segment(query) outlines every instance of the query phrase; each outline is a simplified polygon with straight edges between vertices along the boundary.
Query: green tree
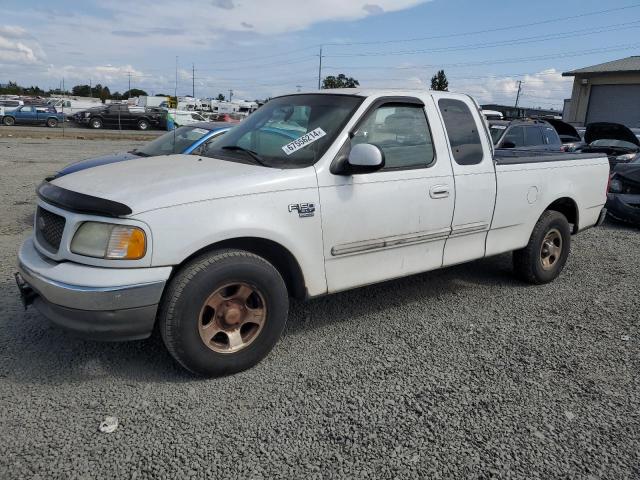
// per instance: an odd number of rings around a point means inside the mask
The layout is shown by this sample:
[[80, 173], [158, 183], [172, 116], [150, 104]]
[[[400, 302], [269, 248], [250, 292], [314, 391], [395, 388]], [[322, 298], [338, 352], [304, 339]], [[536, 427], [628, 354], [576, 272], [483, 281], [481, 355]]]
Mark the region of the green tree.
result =
[[215, 98], [219, 101], [225, 101], [225, 96], [223, 94], [219, 93], [217, 97]]
[[99, 98], [101, 99], [102, 103], [105, 103], [106, 99], [112, 98], [111, 97], [110, 88], [109, 90], [108, 86], [104, 86], [99, 93]]
[[77, 85], [73, 87], [72, 88], [72, 93], [74, 96], [78, 96], [89, 97], [91, 93], [91, 88], [90, 86], [85, 84], [86, 85]]
[[354, 88], [359, 86], [359, 81], [351, 77], [347, 77], [346, 75], [341, 73], [337, 76], [329, 76], [325, 77], [322, 83], [322, 89], [345, 88]]
[[431, 90], [440, 91], [448, 91], [448, 81], [444, 70], [439, 70], [436, 75], [433, 76], [431, 80]]
[[122, 94], [123, 98], [127, 98], [139, 96], [145, 96], [149, 95], [143, 90], [135, 88], [130, 89], [132, 90], [126, 91]]

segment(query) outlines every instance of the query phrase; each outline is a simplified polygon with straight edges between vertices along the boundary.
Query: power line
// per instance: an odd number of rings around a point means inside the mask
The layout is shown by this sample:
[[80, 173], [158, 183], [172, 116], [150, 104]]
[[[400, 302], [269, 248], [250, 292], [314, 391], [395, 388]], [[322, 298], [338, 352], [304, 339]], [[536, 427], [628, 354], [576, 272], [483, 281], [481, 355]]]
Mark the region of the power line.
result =
[[569, 16], [559, 17], [527, 23], [480, 30], [437, 35], [423, 37], [389, 40], [381, 40], [360, 42], [328, 43], [324, 43], [325, 46], [346, 46], [384, 44], [401, 43], [456, 37], [482, 34], [510, 30], [552, 23], [557, 23], [580, 18], [636, 8], [640, 7], [639, 3], [626, 6], [590, 12]]
[[356, 69], [368, 69], [372, 70], [381, 69], [409, 70], [413, 69], [452, 68], [468, 66], [495, 65], [501, 64], [516, 63], [563, 58], [568, 58], [598, 53], [606, 53], [634, 49], [639, 47], [640, 43], [624, 44], [615, 45], [598, 49], [592, 49], [553, 54], [527, 57], [519, 57], [497, 60], [485, 60], [473, 62], [462, 62], [446, 64], [432, 64], [408, 66], [390, 66], [386, 65], [372, 66], [326, 66], [323, 68], [333, 70]]
[[494, 42], [476, 43], [456, 46], [425, 49], [411, 50], [388, 52], [368, 52], [326, 55], [325, 58], [341, 58], [358, 57], [381, 56], [410, 55], [426, 53], [432, 53], [471, 50], [534, 43], [596, 34], [622, 30], [636, 28], [640, 28], [640, 20], [636, 21], [610, 25], [599, 27], [595, 30], [590, 28], [564, 32], [511, 39]]

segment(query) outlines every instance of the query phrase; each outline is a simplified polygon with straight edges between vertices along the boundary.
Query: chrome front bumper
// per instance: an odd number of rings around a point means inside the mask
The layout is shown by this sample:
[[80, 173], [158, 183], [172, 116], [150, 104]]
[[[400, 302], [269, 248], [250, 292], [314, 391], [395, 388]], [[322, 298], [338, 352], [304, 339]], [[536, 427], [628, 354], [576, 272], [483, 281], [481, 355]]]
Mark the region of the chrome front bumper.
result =
[[153, 329], [157, 310], [165, 285], [171, 273], [171, 267], [141, 268], [137, 269], [101, 268], [81, 265], [71, 262], [55, 262], [44, 257], [36, 250], [30, 237], [22, 246], [19, 253], [18, 273], [16, 279], [25, 307], [32, 303], [48, 319], [64, 328], [75, 331], [85, 337], [101, 340], [128, 340], [148, 337]]

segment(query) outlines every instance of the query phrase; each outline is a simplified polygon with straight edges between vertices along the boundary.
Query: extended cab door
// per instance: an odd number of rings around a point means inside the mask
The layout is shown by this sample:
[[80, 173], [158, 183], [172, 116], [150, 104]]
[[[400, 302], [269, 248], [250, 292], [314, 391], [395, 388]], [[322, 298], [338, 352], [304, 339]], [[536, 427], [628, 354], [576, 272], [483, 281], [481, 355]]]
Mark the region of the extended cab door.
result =
[[322, 219], [324, 250], [328, 291], [332, 292], [441, 267], [444, 245], [450, 231], [455, 195], [451, 164], [439, 118], [431, 97], [427, 95], [425, 104], [421, 99], [410, 97], [384, 97], [375, 101], [356, 124], [334, 161], [347, 154], [352, 146], [359, 143], [369, 143], [380, 147], [385, 157], [385, 167], [377, 172], [349, 175], [334, 175], [325, 168], [318, 172]]
[[468, 97], [440, 94], [436, 97], [438, 106], [445, 128], [452, 159], [456, 193], [453, 220], [451, 227], [451, 236], [446, 242], [443, 265], [450, 265], [484, 257], [486, 238], [493, 216], [496, 194], [496, 179], [492, 151], [482, 118], [475, 103]]

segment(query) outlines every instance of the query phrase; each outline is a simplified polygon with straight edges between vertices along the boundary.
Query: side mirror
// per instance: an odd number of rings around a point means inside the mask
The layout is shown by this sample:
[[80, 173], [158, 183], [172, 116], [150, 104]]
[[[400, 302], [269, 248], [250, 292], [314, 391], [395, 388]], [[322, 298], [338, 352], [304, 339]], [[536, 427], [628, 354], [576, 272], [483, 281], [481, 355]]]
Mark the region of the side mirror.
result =
[[506, 149], [514, 148], [516, 147], [515, 143], [511, 141], [504, 141], [501, 146], [500, 148], [508, 148]]
[[347, 158], [347, 163], [351, 174], [358, 173], [370, 173], [378, 170], [384, 167], [385, 163], [384, 153], [382, 151], [378, 146], [372, 144], [362, 143], [353, 146]]

